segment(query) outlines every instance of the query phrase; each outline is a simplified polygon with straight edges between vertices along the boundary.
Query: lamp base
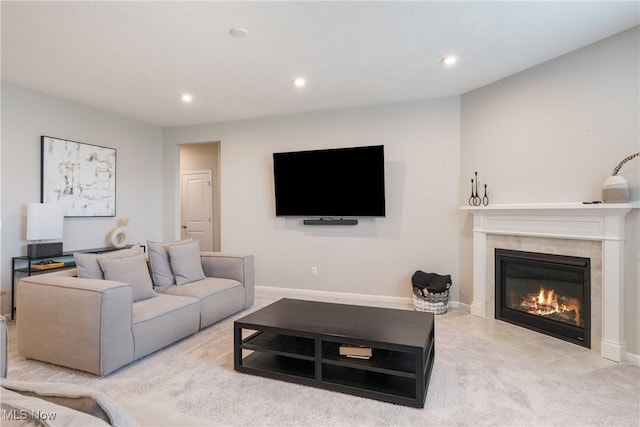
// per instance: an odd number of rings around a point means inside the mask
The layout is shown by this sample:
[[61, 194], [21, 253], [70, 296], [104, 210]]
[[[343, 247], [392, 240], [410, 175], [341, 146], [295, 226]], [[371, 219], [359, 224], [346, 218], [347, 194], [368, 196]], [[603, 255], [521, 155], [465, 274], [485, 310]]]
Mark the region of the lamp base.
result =
[[27, 256], [30, 258], [43, 258], [57, 256], [61, 256], [63, 253], [63, 242], [56, 242], [54, 243], [48, 243], [28, 244], [27, 249]]

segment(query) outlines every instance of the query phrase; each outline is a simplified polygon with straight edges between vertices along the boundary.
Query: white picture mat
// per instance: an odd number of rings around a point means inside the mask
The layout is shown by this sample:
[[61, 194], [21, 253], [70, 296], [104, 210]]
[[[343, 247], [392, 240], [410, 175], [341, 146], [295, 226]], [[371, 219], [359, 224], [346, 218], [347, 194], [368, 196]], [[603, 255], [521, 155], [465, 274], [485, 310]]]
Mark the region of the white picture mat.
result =
[[64, 217], [105, 217], [116, 216], [116, 149], [60, 139], [46, 136], [42, 136], [42, 185], [41, 202], [46, 203], [58, 203], [63, 206]]

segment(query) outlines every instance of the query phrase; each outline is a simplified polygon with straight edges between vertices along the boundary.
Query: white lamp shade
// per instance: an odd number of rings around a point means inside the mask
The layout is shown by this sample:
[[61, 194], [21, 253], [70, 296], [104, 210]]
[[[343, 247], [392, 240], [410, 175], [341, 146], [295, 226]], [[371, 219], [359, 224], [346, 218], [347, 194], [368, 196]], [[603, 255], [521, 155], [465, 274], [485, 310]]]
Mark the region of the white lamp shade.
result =
[[29, 203], [27, 209], [27, 217], [26, 240], [33, 240], [63, 239], [63, 224], [64, 218], [62, 206], [57, 204]]

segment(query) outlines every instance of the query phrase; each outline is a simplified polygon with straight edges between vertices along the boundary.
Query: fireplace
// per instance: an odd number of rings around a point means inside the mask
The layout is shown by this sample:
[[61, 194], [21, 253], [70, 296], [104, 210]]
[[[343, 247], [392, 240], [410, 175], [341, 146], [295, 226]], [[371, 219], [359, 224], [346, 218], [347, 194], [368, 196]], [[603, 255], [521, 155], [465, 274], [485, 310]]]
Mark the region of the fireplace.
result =
[[500, 249], [495, 249], [495, 318], [499, 319], [586, 347], [591, 348], [590, 337], [591, 308], [590, 303], [590, 258]]
[[625, 273], [634, 255], [626, 252], [627, 234], [624, 227], [628, 221], [627, 215], [635, 209], [640, 209], [640, 201], [627, 203], [583, 204], [579, 202], [565, 203], [503, 204], [474, 207], [465, 206], [459, 209], [473, 214], [473, 298], [470, 307], [471, 314], [483, 317], [493, 316], [495, 312], [495, 249], [499, 248], [585, 257], [591, 259], [590, 308], [591, 350], [598, 352], [604, 358], [618, 362], [624, 361], [628, 356], [627, 351], [625, 325]]

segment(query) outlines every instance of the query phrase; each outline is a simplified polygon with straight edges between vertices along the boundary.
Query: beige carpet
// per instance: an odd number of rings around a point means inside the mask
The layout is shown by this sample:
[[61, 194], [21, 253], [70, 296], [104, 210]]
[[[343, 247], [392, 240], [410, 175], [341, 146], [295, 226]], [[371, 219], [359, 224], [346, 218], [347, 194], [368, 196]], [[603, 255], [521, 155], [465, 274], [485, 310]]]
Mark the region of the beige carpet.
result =
[[[214, 425], [296, 426], [317, 425], [345, 426], [364, 425], [406, 426], [493, 425], [518, 426], [636, 426], [640, 425], [640, 367], [605, 361], [592, 351], [495, 320], [478, 318], [458, 309], [436, 317], [436, 359], [424, 409], [416, 409], [235, 372], [233, 368], [232, 350], [233, 320], [246, 314], [248, 310], [124, 368], [105, 378], [22, 358], [16, 353], [14, 321], [9, 324], [10, 340], [9, 379], [67, 382], [96, 388], [123, 402], [133, 402], [206, 418]], [[262, 296], [253, 310], [272, 301], [272, 296]]]

